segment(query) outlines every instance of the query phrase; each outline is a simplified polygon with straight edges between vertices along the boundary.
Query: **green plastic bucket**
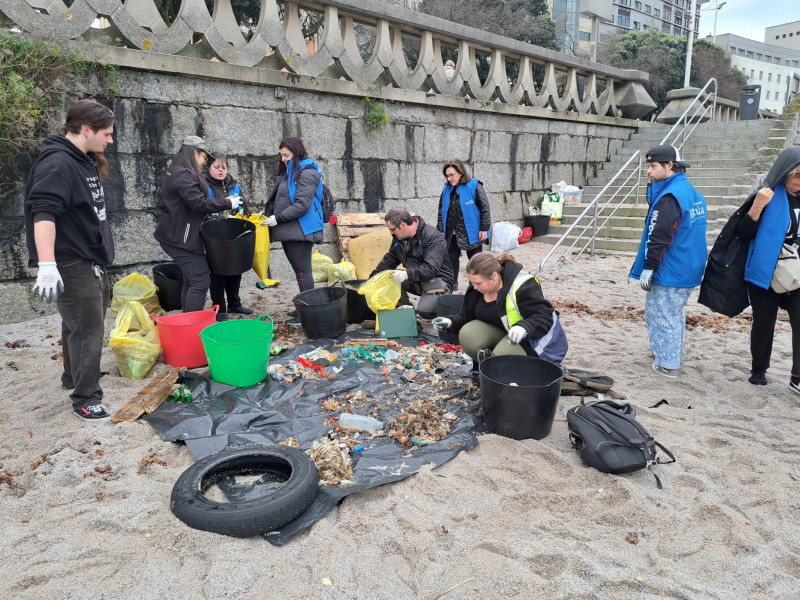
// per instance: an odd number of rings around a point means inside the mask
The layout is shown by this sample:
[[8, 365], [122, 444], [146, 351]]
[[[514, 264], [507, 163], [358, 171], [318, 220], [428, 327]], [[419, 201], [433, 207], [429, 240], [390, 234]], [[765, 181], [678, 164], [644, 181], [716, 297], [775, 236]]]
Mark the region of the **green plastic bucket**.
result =
[[262, 315], [255, 319], [225, 321], [216, 323], [203, 329], [200, 334], [207, 358], [212, 380], [229, 385], [240, 387], [247, 387], [263, 381], [267, 376], [269, 354], [273, 331], [273, 318], [268, 315]]

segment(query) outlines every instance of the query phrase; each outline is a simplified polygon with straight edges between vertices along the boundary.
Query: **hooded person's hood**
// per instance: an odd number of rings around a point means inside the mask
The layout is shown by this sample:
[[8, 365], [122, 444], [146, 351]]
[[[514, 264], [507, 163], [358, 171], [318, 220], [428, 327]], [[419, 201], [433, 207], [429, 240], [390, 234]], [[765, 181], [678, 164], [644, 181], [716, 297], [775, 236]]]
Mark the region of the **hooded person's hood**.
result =
[[800, 164], [800, 146], [793, 146], [783, 151], [777, 158], [775, 162], [763, 181], [760, 187], [768, 187], [773, 189], [778, 185], [783, 183], [788, 173]]

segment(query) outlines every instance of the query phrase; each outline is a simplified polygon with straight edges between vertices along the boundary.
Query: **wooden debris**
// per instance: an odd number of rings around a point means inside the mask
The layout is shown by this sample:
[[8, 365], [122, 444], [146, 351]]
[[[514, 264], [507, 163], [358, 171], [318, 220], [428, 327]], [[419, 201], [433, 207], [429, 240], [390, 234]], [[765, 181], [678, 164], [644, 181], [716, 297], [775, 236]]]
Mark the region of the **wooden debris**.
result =
[[140, 475], [146, 472], [150, 465], [154, 464], [158, 464], [165, 467], [169, 466], [167, 462], [159, 457], [155, 453], [144, 456], [139, 462], [137, 472]]
[[150, 414], [163, 403], [171, 391], [172, 385], [178, 381], [179, 375], [178, 369], [172, 368], [153, 377], [142, 389], [120, 408], [112, 418], [112, 422], [116, 423], [123, 422], [133, 422], [143, 414]]

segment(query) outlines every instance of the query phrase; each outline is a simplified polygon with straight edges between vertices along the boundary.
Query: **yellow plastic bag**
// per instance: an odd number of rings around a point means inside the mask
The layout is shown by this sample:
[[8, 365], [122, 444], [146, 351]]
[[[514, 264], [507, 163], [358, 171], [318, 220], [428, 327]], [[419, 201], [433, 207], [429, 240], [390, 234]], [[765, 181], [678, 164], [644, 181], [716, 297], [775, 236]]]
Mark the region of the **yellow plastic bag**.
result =
[[253, 263], [253, 269], [261, 281], [264, 286], [269, 287], [280, 285], [279, 280], [273, 280], [268, 278], [268, 272], [270, 257], [270, 243], [269, 228], [265, 223], [267, 217], [257, 214], [246, 215], [239, 213], [234, 217], [249, 221], [256, 225], [256, 239]]
[[115, 325], [110, 337], [109, 344], [113, 348], [118, 368], [122, 377], [133, 379], [143, 379], [156, 361], [161, 350], [160, 340], [157, 329], [144, 306], [138, 301], [126, 301], [122, 305], [115, 321]]
[[333, 259], [321, 253], [317, 249], [312, 256], [312, 273], [313, 281], [318, 283], [328, 281], [328, 267], [333, 265]]
[[150, 278], [138, 272], [134, 272], [115, 283], [113, 287], [113, 292], [110, 310], [112, 315], [116, 316], [123, 304], [127, 301], [135, 301], [141, 303], [148, 313], [159, 315], [165, 312], [160, 305], [157, 297], [155, 284]]
[[401, 285], [390, 277], [394, 270], [385, 270], [375, 275], [360, 286], [357, 291], [360, 294], [365, 296], [365, 299], [370, 309], [377, 314], [378, 310], [389, 310], [394, 309], [401, 296]]
[[341, 281], [349, 281], [357, 279], [355, 265], [346, 259], [343, 258], [339, 263], [329, 265], [327, 269], [327, 280], [329, 287]]

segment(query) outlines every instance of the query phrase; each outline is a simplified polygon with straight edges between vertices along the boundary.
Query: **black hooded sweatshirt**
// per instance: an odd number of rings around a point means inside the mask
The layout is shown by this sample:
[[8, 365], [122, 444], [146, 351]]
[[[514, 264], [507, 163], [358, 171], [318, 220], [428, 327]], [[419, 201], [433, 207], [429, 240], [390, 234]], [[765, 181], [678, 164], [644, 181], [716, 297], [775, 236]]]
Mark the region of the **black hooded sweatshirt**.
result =
[[55, 252], [56, 261], [79, 258], [105, 267], [113, 262], [115, 253], [111, 230], [108, 222], [104, 193], [94, 160], [62, 135], [50, 135], [42, 142], [40, 154], [33, 166], [26, 185], [24, 212], [26, 243], [29, 255], [28, 267], [37, 267], [39, 261], [34, 238], [34, 223], [41, 221], [53, 221], [56, 227]]

